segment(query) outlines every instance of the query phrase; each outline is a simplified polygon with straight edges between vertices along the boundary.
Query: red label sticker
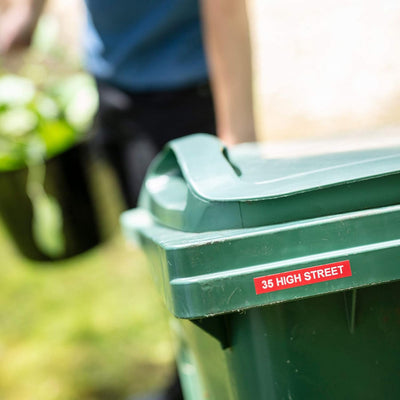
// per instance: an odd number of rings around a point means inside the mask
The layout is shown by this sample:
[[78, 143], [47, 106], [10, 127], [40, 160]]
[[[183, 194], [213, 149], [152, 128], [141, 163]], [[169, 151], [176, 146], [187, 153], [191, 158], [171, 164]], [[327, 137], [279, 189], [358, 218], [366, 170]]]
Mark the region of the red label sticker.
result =
[[254, 278], [255, 289], [257, 295], [265, 293], [297, 287], [332, 280], [348, 277], [352, 275], [350, 264], [348, 260], [344, 261], [301, 269]]

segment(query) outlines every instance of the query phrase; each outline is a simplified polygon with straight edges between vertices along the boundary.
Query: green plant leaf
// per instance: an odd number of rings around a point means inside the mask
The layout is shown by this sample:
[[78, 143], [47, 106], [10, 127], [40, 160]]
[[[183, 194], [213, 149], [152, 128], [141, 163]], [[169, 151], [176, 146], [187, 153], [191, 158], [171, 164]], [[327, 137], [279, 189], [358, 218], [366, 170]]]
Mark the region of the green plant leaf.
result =
[[0, 114], [0, 135], [8, 136], [12, 137], [26, 135], [31, 132], [35, 129], [38, 123], [38, 119], [35, 113], [27, 109], [18, 107], [16, 108], [10, 109]]
[[0, 106], [5, 105], [9, 107], [22, 106], [27, 104], [32, 101], [35, 95], [35, 87], [32, 81], [28, 79], [20, 77], [16, 75], [7, 74], [0, 77]]
[[77, 133], [69, 124], [64, 121], [60, 120], [44, 120], [40, 125], [38, 130], [38, 134], [39, 138], [43, 141], [46, 147], [47, 151], [47, 156], [50, 157], [57, 154], [70, 147], [77, 141]]
[[89, 128], [94, 116], [98, 106], [98, 98], [96, 89], [92, 86], [86, 85], [81, 88], [72, 98], [65, 110], [65, 115], [68, 122], [78, 130], [83, 131]]
[[49, 89], [49, 94], [57, 100], [63, 110], [64, 110], [73, 102], [82, 97], [81, 92], [86, 93], [85, 97], [85, 101], [97, 107], [98, 99], [96, 87], [95, 83], [92, 77], [85, 73], [78, 73], [68, 78], [60, 80]]
[[44, 93], [39, 93], [36, 97], [33, 104], [33, 108], [39, 115], [41, 119], [52, 120], [56, 119], [60, 117], [60, 109], [56, 101], [52, 98]]
[[93, 78], [84, 73], [77, 73], [67, 78], [62, 78], [48, 86], [36, 89], [32, 80], [12, 75], [5, 75], [0, 78], [0, 141], [0, 170], [19, 168], [32, 162], [31, 155], [29, 154], [30, 142], [34, 139], [40, 141], [44, 150], [42, 161], [56, 155], [69, 148], [79, 141], [87, 131], [92, 121], [98, 105], [97, 91]]
[[20, 168], [25, 166], [26, 152], [26, 147], [23, 143], [6, 140], [0, 138], [0, 171], [7, 171]]

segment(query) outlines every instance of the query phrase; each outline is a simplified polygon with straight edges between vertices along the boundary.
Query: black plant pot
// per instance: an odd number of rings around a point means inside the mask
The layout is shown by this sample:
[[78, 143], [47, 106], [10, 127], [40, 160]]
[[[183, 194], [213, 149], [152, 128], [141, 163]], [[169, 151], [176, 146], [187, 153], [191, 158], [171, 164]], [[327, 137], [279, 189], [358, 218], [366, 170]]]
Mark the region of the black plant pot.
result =
[[101, 238], [99, 219], [96, 210], [95, 199], [91, 192], [88, 171], [89, 150], [86, 143], [80, 143], [46, 162], [46, 171], [44, 185], [45, 192], [57, 201], [62, 212], [63, 223], [62, 232], [65, 242], [63, 253], [56, 256], [49, 255], [38, 247], [32, 232], [33, 212], [32, 203], [26, 192], [28, 172], [27, 168], [17, 170], [0, 172], [0, 214], [17, 247], [23, 255], [30, 259], [40, 261], [47, 261], [65, 259], [82, 253], [100, 243]]

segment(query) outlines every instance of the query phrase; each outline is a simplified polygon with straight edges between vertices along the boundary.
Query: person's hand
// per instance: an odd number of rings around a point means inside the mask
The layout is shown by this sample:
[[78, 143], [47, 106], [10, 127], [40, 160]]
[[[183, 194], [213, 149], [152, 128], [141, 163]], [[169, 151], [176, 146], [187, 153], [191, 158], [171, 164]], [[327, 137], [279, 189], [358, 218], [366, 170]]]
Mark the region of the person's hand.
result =
[[43, 3], [36, 5], [34, 1], [12, 1], [7, 7], [0, 17], [0, 54], [5, 54], [10, 52], [27, 48], [30, 44], [40, 13]]

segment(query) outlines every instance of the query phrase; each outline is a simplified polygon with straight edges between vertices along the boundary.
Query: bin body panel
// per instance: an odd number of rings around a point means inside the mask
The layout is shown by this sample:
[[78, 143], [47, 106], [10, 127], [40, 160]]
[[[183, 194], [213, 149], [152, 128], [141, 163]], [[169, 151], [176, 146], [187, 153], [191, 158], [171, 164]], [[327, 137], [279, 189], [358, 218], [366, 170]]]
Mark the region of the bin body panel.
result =
[[202, 397], [186, 397], [190, 400], [205, 399], [246, 400], [250, 399], [269, 400], [299, 399], [316, 400], [353, 399], [357, 400], [400, 399], [400, 282], [395, 282], [379, 286], [357, 289], [355, 300], [355, 323], [351, 325], [351, 315], [353, 291], [331, 294], [298, 301], [253, 308], [244, 312], [225, 315], [229, 338], [229, 347], [224, 348], [219, 340], [189, 321], [181, 320], [184, 335], [182, 340], [191, 354], [192, 364], [202, 382]]
[[[398, 282], [357, 290], [357, 294], [354, 329], [349, 326], [349, 312], [344, 293], [338, 293], [292, 302], [252, 309], [246, 312], [245, 316], [238, 315], [232, 316], [231, 326], [232, 332], [232, 350], [229, 362], [233, 377], [238, 385], [239, 399], [306, 399], [311, 400], [364, 399], [400, 399], [400, 332], [399, 305], [400, 284]], [[254, 371], [244, 380], [243, 371]]]

